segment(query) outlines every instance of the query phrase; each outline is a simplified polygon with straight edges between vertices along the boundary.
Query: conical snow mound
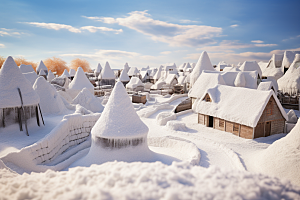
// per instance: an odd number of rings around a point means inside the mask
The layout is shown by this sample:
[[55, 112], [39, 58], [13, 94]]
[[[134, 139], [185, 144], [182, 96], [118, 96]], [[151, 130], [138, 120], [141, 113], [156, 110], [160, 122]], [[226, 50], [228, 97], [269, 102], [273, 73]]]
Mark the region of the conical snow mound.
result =
[[126, 72], [127, 74], [130, 69], [129, 65], [128, 64], [127, 62], [126, 64], [125, 64], [123, 69], [127, 71]]
[[70, 84], [69, 87], [70, 89], [79, 90], [81, 91], [83, 88], [93, 89], [94, 87], [86, 76], [82, 68], [80, 66], [77, 70], [77, 71], [73, 80]]
[[36, 69], [37, 74], [41, 73], [40, 72], [40, 70], [44, 70], [46, 74], [48, 73], [48, 69], [45, 65], [42, 60], [41, 60], [37, 68]]
[[104, 108], [100, 100], [91, 93], [88, 89], [84, 88], [75, 98], [72, 102], [72, 104], [78, 104], [90, 111], [95, 112], [102, 112]]
[[93, 138], [98, 137], [110, 139], [127, 139], [133, 138], [146, 137], [148, 132], [148, 127], [142, 122], [140, 118], [137, 114], [125, 89], [121, 82], [117, 82], [111, 94], [103, 112], [91, 131]]
[[69, 71], [68, 73], [67, 69], [65, 69], [62, 75], [61, 76], [61, 77], [65, 76], [69, 78], [70, 76]]
[[212, 65], [208, 55], [206, 51], [204, 51], [200, 56], [199, 60], [198, 61], [191, 74], [190, 75], [190, 83], [192, 87], [193, 85], [196, 81], [204, 69], [205, 70], [215, 71], [214, 67]]
[[123, 82], [127, 82], [131, 80], [130, 79], [125, 69], [123, 69], [119, 78], [119, 81]]
[[33, 86], [33, 88], [39, 96], [40, 98], [40, 103], [41, 109], [43, 114], [59, 114], [64, 113], [62, 112], [66, 110], [66, 108], [61, 98], [58, 94], [56, 90], [51, 84], [46, 81], [44, 77], [38, 77]]
[[55, 77], [55, 76], [51, 70], [49, 70], [47, 78], [48, 82], [51, 82]]
[[102, 69], [100, 76], [99, 74], [99, 79], [115, 79], [115, 76], [113, 72], [110, 67], [109, 63], [107, 61], [103, 70]]
[[100, 63], [98, 63], [98, 65], [95, 71], [95, 72], [99, 72], [100, 73], [102, 69], [102, 67]]
[[21, 71], [11, 56], [9, 56], [5, 61], [1, 69], [0, 70], [0, 108], [15, 107], [19, 107], [21, 106], [21, 102], [17, 87], [18, 88], [20, 88], [22, 95], [23, 100], [23, 104], [24, 106], [35, 105], [39, 103], [40, 99], [38, 95], [33, 89], [31, 83], [23, 76]]

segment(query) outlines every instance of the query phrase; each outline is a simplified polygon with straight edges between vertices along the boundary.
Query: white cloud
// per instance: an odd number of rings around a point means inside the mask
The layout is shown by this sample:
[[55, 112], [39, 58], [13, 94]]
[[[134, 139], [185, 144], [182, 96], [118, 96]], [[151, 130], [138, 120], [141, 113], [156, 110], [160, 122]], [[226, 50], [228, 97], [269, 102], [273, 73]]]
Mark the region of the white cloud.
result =
[[11, 29], [1, 28], [0, 32], [0, 36], [20, 36], [22, 34], [24, 33], [18, 32], [17, 32]]
[[185, 20], [181, 20], [178, 22], [183, 23], [201, 23], [199, 21]]
[[93, 33], [94, 33], [100, 30], [100, 31], [109, 32], [115, 32], [115, 34], [118, 34], [123, 32], [123, 30], [122, 29], [118, 29], [120, 30], [105, 27], [101, 27], [89, 26], [85, 26], [80, 28], [82, 30], [87, 30]]
[[0, 43], [0, 48], [5, 48], [5, 45]]
[[167, 55], [173, 53], [170, 51], [163, 51], [165, 52], [161, 52], [160, 54]]
[[235, 24], [230, 26], [231, 28], [235, 28], [239, 26], [238, 24]]
[[58, 30], [62, 29], [66, 29], [71, 32], [77, 33], [81, 33], [81, 30], [77, 28], [73, 27], [69, 25], [53, 23], [47, 23], [31, 22], [24, 22], [24, 23], [36, 26], [36, 27], [40, 27], [42, 28]]
[[277, 46], [277, 44], [253, 44], [257, 47], [268, 47]]
[[121, 18], [101, 17], [83, 17], [90, 19], [103, 22], [109, 24], [116, 23], [120, 25], [137, 31], [146, 35], [150, 36], [152, 40], [167, 43], [172, 46], [189, 46], [196, 47], [201, 45], [214, 44], [215, 42], [214, 37], [219, 37], [222, 32], [222, 28], [218, 27], [207, 26], [189, 25], [181, 25], [169, 23], [163, 21], [157, 20], [152, 19], [150, 14], [147, 13], [147, 11], [135, 11], [130, 13], [129, 12], [129, 16]]
[[260, 40], [253, 40], [250, 42], [255, 43], [260, 43], [258, 44], [263, 43], [265, 42], [261, 40]]

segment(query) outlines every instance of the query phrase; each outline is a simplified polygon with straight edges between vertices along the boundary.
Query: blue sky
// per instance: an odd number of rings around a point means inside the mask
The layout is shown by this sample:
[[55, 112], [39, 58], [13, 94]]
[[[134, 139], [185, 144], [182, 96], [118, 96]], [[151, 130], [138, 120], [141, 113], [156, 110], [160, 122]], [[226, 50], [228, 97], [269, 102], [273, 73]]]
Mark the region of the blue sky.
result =
[[28, 60], [39, 62], [38, 61], [54, 56], [59, 57], [68, 62], [75, 58], [83, 58], [89, 61], [92, 68], [96, 68], [98, 62], [103, 66], [107, 60], [113, 68], [122, 68], [127, 61], [129, 66], [142, 67], [157, 67], [161, 64], [175, 62], [178, 66], [184, 62], [196, 62], [203, 50], [207, 51], [213, 64], [223, 61], [236, 64], [246, 60], [268, 60], [273, 53], [281, 54], [286, 50], [300, 50], [299, 0], [281, 1], [276, 0], [268, 1], [257, 0], [247, 1], [238, 0], [228, 1], [217, 0], [211, 1], [190, 0], [182, 1], [171, 0], [163, 1], [150, 0], [128, 1], [115, 0], [105, 1], [79, 0], [58, 1], [56, 0], [48, 1], [32, 0], [28, 1], [2, 0], [0, 14], [0, 55], [5, 57], [10, 56], [22, 56]]

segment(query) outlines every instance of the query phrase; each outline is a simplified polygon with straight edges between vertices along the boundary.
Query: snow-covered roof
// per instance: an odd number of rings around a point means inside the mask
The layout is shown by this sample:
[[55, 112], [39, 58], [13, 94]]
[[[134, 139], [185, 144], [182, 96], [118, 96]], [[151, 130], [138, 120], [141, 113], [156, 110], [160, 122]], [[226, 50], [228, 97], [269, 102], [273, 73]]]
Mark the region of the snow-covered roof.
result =
[[74, 77], [76, 73], [76, 70], [74, 69], [70, 69], [69, 71], [69, 75], [72, 77]]
[[203, 51], [199, 58], [197, 63], [192, 72], [190, 75], [190, 83], [192, 87], [193, 85], [196, 81], [202, 72], [204, 70], [208, 70], [215, 71], [215, 70], [212, 65], [210, 60], [206, 51]]
[[260, 77], [261, 79], [262, 77], [262, 73], [261, 69], [257, 63], [256, 61], [246, 61], [238, 68], [242, 71], [257, 71]]
[[146, 70], [144, 71], [140, 71], [140, 74], [142, 79], [146, 78], [146, 76], [149, 76], [149, 71], [151, 70]]
[[153, 79], [157, 80], [160, 79], [162, 70], [162, 66], [160, 66], [153, 77]]
[[83, 88], [74, 99], [73, 98], [72, 104], [78, 104], [89, 110], [93, 112], [102, 112], [104, 108], [100, 100], [91, 93], [87, 88]]
[[84, 88], [93, 89], [94, 87], [89, 80], [85, 74], [82, 68], [80, 67], [78, 68], [73, 80], [72, 81], [69, 85], [69, 88], [75, 90], [82, 90]]
[[51, 70], [49, 70], [47, 78], [48, 82], [52, 82], [50, 81], [52, 80], [56, 77], [55, 76]]
[[124, 82], [130, 81], [130, 79], [125, 69], [123, 69], [120, 75], [119, 80], [119, 81]]
[[96, 70], [93, 72], [97, 72], [100, 73], [102, 69], [102, 67], [100, 63], [98, 63]]
[[45, 65], [42, 60], [41, 60], [37, 68], [36, 69], [37, 73], [38, 72], [41, 70], [47, 70], [48, 72], [48, 69]]
[[258, 86], [257, 90], [261, 90], [266, 91], [271, 90], [273, 89], [275, 94], [277, 95], [276, 87], [275, 86], [272, 81], [267, 81], [265, 82], [261, 82]]
[[186, 76], [179, 76], [178, 80], [178, 84], [182, 84], [181, 85], [185, 83]]
[[40, 98], [40, 103], [41, 109], [43, 114], [59, 114], [65, 110], [66, 110], [65, 104], [64, 104], [62, 99], [61, 98], [58, 94], [56, 90], [50, 83], [46, 81], [44, 77], [38, 77], [36, 81], [33, 86], [33, 88]]
[[185, 65], [183, 72], [184, 71], [191, 71], [192, 69], [192, 68], [189, 62]]
[[[282, 65], [282, 60], [280, 60], [283, 56], [284, 55], [273, 54], [273, 55], [267, 65], [264, 65], [266, 64], [260, 62], [260, 66], [262, 70], [262, 75], [266, 77], [272, 77], [277, 80], [283, 76], [284, 69], [282, 68], [281, 63]], [[278, 60], [279, 59], [279, 62]]]
[[277, 80], [279, 90], [283, 91], [283, 93], [287, 93], [291, 95], [293, 95], [299, 92], [300, 92], [300, 54], [296, 54], [295, 58], [292, 64], [291, 64], [289, 68], [286, 72], [281, 78]]
[[292, 108], [287, 114], [288, 118], [287, 122], [290, 123], [295, 123], [296, 124], [298, 120], [298, 118], [294, 110]]
[[[238, 87], [234, 87], [223, 85], [216, 85], [215, 87], [207, 89], [203, 94], [201, 98], [196, 101], [193, 106], [194, 110], [199, 113], [216, 117], [237, 123], [252, 127], [256, 127], [257, 124], [271, 96], [273, 96], [277, 105], [279, 108], [283, 117], [287, 120], [287, 115], [276, 96], [273, 90], [266, 91], [256, 90], [246, 88]], [[207, 93], [209, 95], [212, 102], [207, 102], [202, 100]]]
[[144, 85], [141, 80], [137, 77], [132, 77], [129, 82], [129, 83], [126, 84], [126, 88], [131, 89], [133, 89], [139, 86], [143, 86], [144, 88]]
[[128, 74], [127, 72], [128, 76], [134, 76], [138, 74], [139, 72], [139, 70], [135, 67], [131, 67], [128, 72]]
[[140, 118], [137, 114], [127, 93], [122, 83], [121, 82], [117, 82], [114, 88], [111, 93], [111, 94], [102, 114], [92, 129], [91, 133], [94, 137], [98, 137], [111, 139], [115, 138], [118, 139], [135, 138], [148, 136], [147, 135], [149, 128], [142, 122]]
[[35, 72], [32, 66], [31, 65], [27, 65], [21, 64], [20, 67], [19, 67], [22, 73]]
[[182, 69], [183, 70], [186, 64], [187, 63], [185, 63], [181, 64], [178, 68], [178, 69]]
[[165, 80], [166, 84], [170, 85], [174, 79], [177, 79], [177, 75], [175, 74], [169, 74]]
[[35, 105], [39, 103], [40, 99], [37, 93], [33, 90], [32, 86], [29, 81], [25, 78], [20, 69], [15, 62], [11, 56], [9, 56], [5, 61], [0, 71], [0, 108], [16, 107], [20, 107], [21, 106], [21, 102], [18, 90], [17, 88], [20, 88], [22, 95], [23, 101], [23, 105], [26, 106], [31, 105]]
[[126, 70], [127, 74], [130, 69], [129, 65], [127, 64], [129, 63], [125, 63], [124, 67], [122, 68], [125, 70]]
[[300, 54], [300, 51], [286, 51], [285, 50], [283, 59], [282, 63], [282, 67], [285, 68], [289, 68], [290, 66], [293, 62], [296, 54]]
[[101, 79], [115, 79], [115, 77], [114, 73], [110, 67], [109, 63], [107, 61], [105, 65], [106, 66], [102, 69], [101, 73], [98, 78]]
[[225, 61], [220, 61], [216, 67], [215, 69], [218, 71], [220, 71], [224, 69], [224, 68], [229, 66], [228, 65]]
[[34, 70], [33, 72], [23, 73], [24, 77], [32, 84], [30, 85], [33, 85], [38, 77], [38, 76]]
[[67, 69], [65, 69], [62, 75], [61, 76], [61, 77], [65, 76], [69, 78], [70, 76], [69, 71], [68, 73]]

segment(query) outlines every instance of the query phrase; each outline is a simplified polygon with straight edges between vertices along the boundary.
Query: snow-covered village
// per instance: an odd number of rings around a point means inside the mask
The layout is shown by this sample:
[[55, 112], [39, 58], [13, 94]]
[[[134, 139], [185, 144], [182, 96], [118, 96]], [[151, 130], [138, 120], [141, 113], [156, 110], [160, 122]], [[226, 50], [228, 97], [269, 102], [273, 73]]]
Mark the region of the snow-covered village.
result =
[[128, 2], [116, 0], [111, 2], [91, 1], [36, 1], [4, 0], [2, 4], [0, 34], [0, 200], [23, 199], [220, 199], [300, 199], [300, 104], [300, 28], [297, 19], [299, 2], [295, 1], [220, 1], [212, 2], [191, 0], [187, 2], [137, 1]]

